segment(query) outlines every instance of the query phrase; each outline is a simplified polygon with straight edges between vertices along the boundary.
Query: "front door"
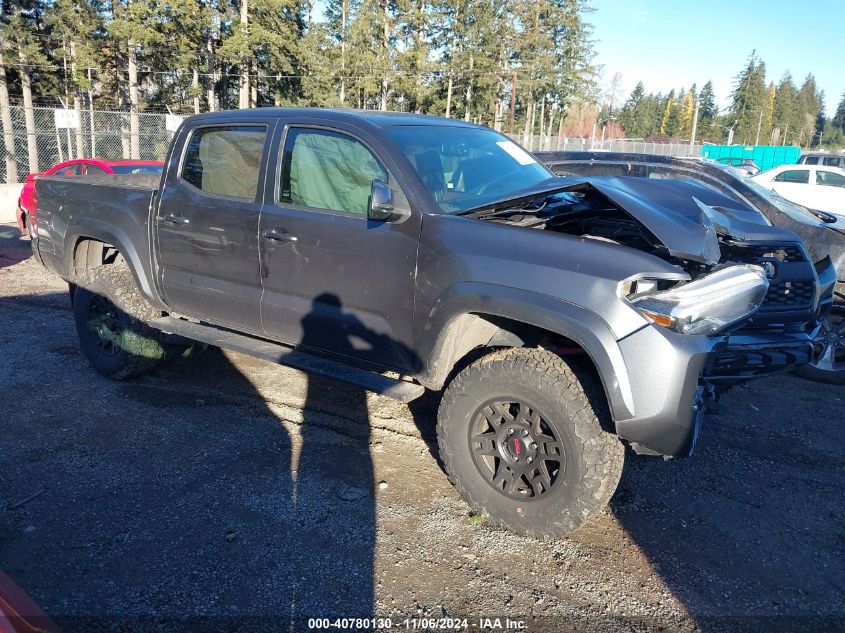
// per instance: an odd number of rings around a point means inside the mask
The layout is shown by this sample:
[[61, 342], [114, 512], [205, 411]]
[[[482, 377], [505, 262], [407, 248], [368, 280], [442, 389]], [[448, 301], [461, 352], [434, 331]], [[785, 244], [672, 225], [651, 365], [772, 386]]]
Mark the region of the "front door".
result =
[[175, 312], [247, 331], [261, 333], [260, 314], [261, 284], [258, 265], [258, 221], [263, 199], [263, 178], [268, 152], [265, 147], [272, 135], [274, 120], [251, 120], [247, 123], [222, 123], [183, 130], [181, 140], [185, 148], [178, 170], [171, 170], [164, 187], [156, 219], [158, 246], [159, 281], [167, 302]]
[[379, 152], [377, 141], [358, 131], [310, 127], [290, 122], [278, 144], [276, 178], [260, 217], [261, 274], [264, 291], [261, 311], [264, 330], [268, 336], [306, 347], [402, 370], [419, 367], [419, 361], [411, 354], [414, 277], [420, 222], [419, 212], [413, 212], [400, 223], [371, 222], [366, 218], [372, 181], [379, 178], [393, 189], [396, 208], [410, 208], [399, 183]]

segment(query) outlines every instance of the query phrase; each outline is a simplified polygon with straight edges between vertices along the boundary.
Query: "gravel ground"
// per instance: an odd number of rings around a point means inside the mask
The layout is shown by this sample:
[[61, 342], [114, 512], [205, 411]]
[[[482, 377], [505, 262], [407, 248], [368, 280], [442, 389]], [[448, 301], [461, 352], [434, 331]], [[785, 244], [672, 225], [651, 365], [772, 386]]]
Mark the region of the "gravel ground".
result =
[[79, 353], [64, 284], [29, 258], [29, 245], [12, 227], [0, 225], [0, 378], [5, 404], [0, 442], [0, 567], [66, 631], [205, 630], [308, 631], [307, 617], [392, 617], [393, 630], [402, 630], [404, 618], [465, 617], [470, 630], [480, 630], [484, 618], [522, 621], [526, 631], [603, 630], [626, 631], [843, 630], [845, 622], [845, 451], [841, 442], [845, 389], [784, 376], [763, 380], [729, 394], [720, 414], [709, 416], [695, 457], [673, 461], [629, 456], [619, 490], [605, 513], [570, 538], [547, 543], [503, 532], [472, 516], [439, 467], [432, 435], [437, 401], [429, 396], [409, 406], [234, 353], [207, 350], [140, 379], [119, 383], [98, 376]]

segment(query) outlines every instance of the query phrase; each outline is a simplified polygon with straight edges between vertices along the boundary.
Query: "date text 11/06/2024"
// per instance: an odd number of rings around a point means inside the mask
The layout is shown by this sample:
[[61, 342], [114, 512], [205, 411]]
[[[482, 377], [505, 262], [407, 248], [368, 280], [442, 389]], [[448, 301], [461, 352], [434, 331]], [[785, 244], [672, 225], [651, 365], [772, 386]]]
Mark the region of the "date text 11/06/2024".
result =
[[309, 618], [308, 623], [308, 630], [370, 630], [381, 631], [404, 630], [432, 631], [436, 630], [451, 631], [495, 631], [499, 630], [526, 631], [524, 620], [497, 617], [463, 618], [450, 618], [406, 618], [399, 620], [394, 620], [390, 618]]

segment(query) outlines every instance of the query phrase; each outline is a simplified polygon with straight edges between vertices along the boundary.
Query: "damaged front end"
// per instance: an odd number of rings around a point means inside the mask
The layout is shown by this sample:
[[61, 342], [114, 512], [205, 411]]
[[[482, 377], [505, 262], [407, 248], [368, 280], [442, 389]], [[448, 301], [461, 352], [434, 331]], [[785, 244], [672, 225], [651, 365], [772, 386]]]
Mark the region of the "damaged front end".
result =
[[566, 179], [552, 195], [495, 207], [478, 217], [617, 245], [649, 253], [672, 265], [680, 274], [641, 274], [620, 281], [617, 296], [644, 317], [645, 326], [618, 339], [632, 399], [631, 416], [614, 414], [619, 436], [630, 441], [637, 451], [682, 457], [692, 452], [705, 409], [728, 387], [754, 378], [789, 371], [811, 360], [813, 336], [831, 304], [836, 275], [829, 259], [813, 264], [802, 241], [793, 232], [771, 226], [761, 214], [697, 182], [604, 177], [583, 179]]

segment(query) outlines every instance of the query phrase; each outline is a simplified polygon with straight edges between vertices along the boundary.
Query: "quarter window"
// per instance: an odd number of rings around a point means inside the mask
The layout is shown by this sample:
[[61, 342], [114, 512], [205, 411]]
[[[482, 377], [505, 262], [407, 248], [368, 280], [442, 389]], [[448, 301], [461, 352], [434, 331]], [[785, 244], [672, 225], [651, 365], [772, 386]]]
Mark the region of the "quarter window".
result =
[[786, 170], [779, 174], [774, 179], [775, 182], [805, 184], [809, 183], [809, 170]]
[[279, 196], [279, 201], [299, 206], [366, 215], [368, 207], [372, 181], [378, 179], [386, 182], [389, 174], [365, 145], [351, 137], [334, 131], [305, 128], [293, 128], [288, 131], [283, 152]]
[[254, 200], [256, 196], [262, 155], [267, 129], [263, 126], [216, 126], [198, 128], [193, 131], [185, 153], [181, 174], [181, 178], [186, 182], [206, 193]]

